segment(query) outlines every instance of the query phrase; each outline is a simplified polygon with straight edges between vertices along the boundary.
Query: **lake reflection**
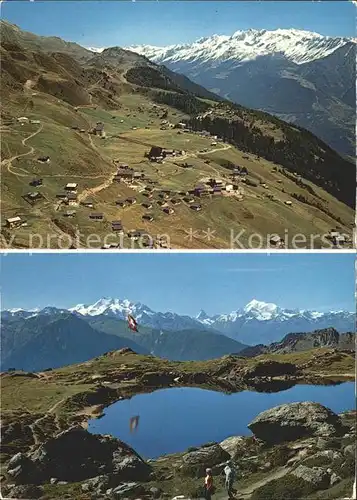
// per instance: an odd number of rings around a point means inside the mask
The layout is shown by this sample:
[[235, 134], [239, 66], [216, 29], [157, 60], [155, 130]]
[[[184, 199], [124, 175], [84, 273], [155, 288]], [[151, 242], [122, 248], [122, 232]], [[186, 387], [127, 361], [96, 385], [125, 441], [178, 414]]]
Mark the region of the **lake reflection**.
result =
[[[96, 420], [90, 420], [88, 430], [93, 433], [111, 434], [129, 444], [145, 458], [154, 458], [166, 454], [184, 451], [191, 446], [199, 446], [210, 441], [221, 441], [230, 436], [237, 435], [251, 435], [247, 425], [256, 415], [269, 408], [286, 403], [308, 401], [318, 402], [338, 413], [355, 408], [355, 391], [353, 381], [333, 386], [297, 385], [285, 391], [268, 393], [246, 391], [230, 395], [198, 388], [171, 388], [158, 390], [153, 393], [138, 395], [129, 400], [120, 401], [107, 408], [103, 418]], [[130, 426], [130, 419], [137, 416], [141, 417], [134, 433]]]

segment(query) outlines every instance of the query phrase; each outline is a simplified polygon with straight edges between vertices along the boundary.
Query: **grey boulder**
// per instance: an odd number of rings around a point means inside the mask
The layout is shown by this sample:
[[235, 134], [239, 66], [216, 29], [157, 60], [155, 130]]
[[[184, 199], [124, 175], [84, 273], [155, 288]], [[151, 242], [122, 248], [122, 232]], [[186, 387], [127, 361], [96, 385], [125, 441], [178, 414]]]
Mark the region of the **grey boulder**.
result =
[[330, 475], [324, 468], [320, 467], [312, 467], [312, 468], [301, 465], [291, 472], [293, 475], [307, 482], [312, 486], [314, 490], [323, 489], [327, 489], [330, 485]]
[[113, 467], [113, 473], [118, 475], [122, 480], [126, 481], [131, 480], [135, 480], [144, 481], [148, 479], [151, 473], [151, 469], [149, 465], [142, 460], [139, 456], [135, 454], [128, 456], [124, 456], [120, 453], [114, 452], [112, 461]]
[[345, 457], [346, 457], [350, 456], [355, 457], [356, 453], [356, 445], [354, 444], [350, 444], [344, 448], [344, 452], [343, 452]]
[[86, 480], [90, 478], [95, 482], [97, 477], [108, 475], [114, 480], [114, 487], [120, 482], [134, 479], [144, 481], [151, 475], [151, 468], [132, 448], [125, 443], [110, 436], [94, 435], [82, 428], [73, 428], [59, 434], [42, 445], [30, 455], [31, 461], [37, 470], [41, 471], [41, 482], [48, 482], [52, 477], [56, 477], [61, 481], [77, 482]]
[[217, 444], [210, 446], [206, 446], [194, 451], [188, 453], [183, 456], [180, 466], [180, 469], [188, 475], [196, 477], [201, 477], [204, 473], [206, 468], [212, 468], [221, 464], [230, 459], [230, 454]]
[[330, 481], [330, 486], [333, 486], [338, 483], [343, 479], [335, 473], [334, 472], [331, 474]]
[[134, 482], [129, 482], [131, 483], [125, 483], [120, 485], [113, 489], [111, 495], [115, 500], [120, 499], [128, 498], [128, 494], [131, 498], [134, 495], [139, 495], [145, 493], [145, 490], [143, 486], [138, 483]]
[[33, 463], [25, 454], [21, 453], [16, 453], [10, 460], [7, 467], [7, 473], [11, 480], [18, 484], [30, 483], [37, 482], [38, 471]]
[[29, 484], [31, 485], [19, 485], [14, 487], [9, 491], [8, 495], [9, 499], [24, 499], [28, 500], [31, 499], [31, 500], [39, 498], [43, 495], [42, 489], [37, 486], [33, 485]]
[[310, 402], [296, 403], [284, 404], [265, 411], [258, 415], [247, 427], [255, 434], [255, 436], [270, 444], [277, 444], [286, 441], [295, 440], [311, 436], [320, 437], [326, 437], [339, 435], [343, 429], [340, 417], [329, 409], [318, 403]]

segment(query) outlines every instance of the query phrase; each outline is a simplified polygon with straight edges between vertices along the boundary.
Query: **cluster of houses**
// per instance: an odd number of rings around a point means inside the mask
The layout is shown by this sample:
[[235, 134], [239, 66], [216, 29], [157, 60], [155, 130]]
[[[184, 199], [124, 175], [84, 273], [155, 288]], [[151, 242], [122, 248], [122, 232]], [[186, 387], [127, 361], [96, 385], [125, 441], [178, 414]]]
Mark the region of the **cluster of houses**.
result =
[[40, 120], [29, 119], [28, 117], [22, 116], [24, 117], [19, 117], [17, 118], [17, 122], [22, 125], [30, 123], [31, 124], [39, 124], [41, 123]]
[[190, 129], [186, 129], [183, 131], [193, 133], [202, 137], [209, 138], [213, 141], [211, 144], [211, 146], [216, 146], [218, 142], [222, 142], [222, 139], [216, 135], [210, 133], [209, 131], [205, 130], [199, 131], [201, 130], [195, 131], [194, 131]]
[[170, 128], [174, 128], [175, 126], [176, 125], [172, 123], [167, 120], [162, 120], [161, 123], [160, 130], [166, 130]]
[[[40, 193], [37, 191], [33, 191], [35, 192], [29, 192], [24, 195], [23, 194], [23, 199], [32, 205], [44, 198], [44, 196]], [[43, 179], [36, 179], [36, 178], [31, 181], [30, 181], [29, 185], [32, 187], [41, 187], [43, 184]]]
[[125, 208], [126, 206], [130, 206], [136, 204], [137, 202], [136, 198], [134, 197], [130, 197], [124, 200], [117, 200], [116, 205], [121, 206], [119, 207]]
[[155, 162], [161, 163], [167, 157], [175, 157], [180, 156], [185, 154], [185, 151], [181, 150], [177, 150], [167, 149], [160, 147], [156, 146], [152, 146], [151, 150], [147, 154], [146, 152], [145, 157], [149, 158], [150, 161]]
[[245, 167], [235, 166], [232, 170], [231, 176], [232, 180], [241, 180], [245, 181], [248, 174], [248, 169]]
[[138, 172], [131, 168], [126, 164], [122, 164], [124, 165], [120, 165], [113, 179], [114, 182], [124, 182], [128, 184], [131, 184], [137, 181], [141, 180], [145, 178], [145, 174], [142, 172]]
[[207, 183], [201, 183], [196, 186], [189, 193], [201, 198], [203, 197], [223, 195], [229, 195], [238, 194], [242, 191], [238, 184], [227, 183], [221, 179], [210, 178]]
[[77, 197], [78, 184], [76, 183], [67, 183], [65, 187], [64, 188], [64, 192], [58, 193], [56, 197], [61, 200], [65, 203], [72, 206], [77, 206], [78, 204], [78, 195]]
[[90, 129], [89, 130], [83, 129], [75, 125], [70, 127], [73, 130], [75, 130], [83, 134], [84, 133], [89, 133], [93, 135], [95, 135], [102, 138], [106, 138], [106, 133], [104, 128], [105, 126], [103, 122], [96, 122], [96, 124]]

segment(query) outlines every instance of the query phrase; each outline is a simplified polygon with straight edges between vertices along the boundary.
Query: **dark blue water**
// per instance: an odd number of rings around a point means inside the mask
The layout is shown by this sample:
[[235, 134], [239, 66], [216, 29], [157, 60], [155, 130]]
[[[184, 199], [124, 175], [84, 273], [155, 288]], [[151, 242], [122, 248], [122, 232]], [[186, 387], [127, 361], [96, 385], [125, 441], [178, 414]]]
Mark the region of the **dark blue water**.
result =
[[[197, 388], [170, 388], [156, 391], [149, 394], [138, 395], [129, 400], [120, 401], [107, 408], [103, 418], [90, 420], [88, 430], [93, 433], [110, 434], [129, 444], [145, 458], [154, 458], [162, 455], [184, 451], [191, 446], [198, 446], [213, 440], [219, 442], [230, 436], [251, 434], [247, 425], [253, 418], [266, 409], [285, 403], [308, 401], [318, 402], [338, 413], [355, 408], [355, 390], [353, 381], [338, 385], [325, 386], [297, 385], [285, 391], [273, 393], [262, 393], [246, 391], [230, 395]], [[134, 433], [130, 433], [129, 420], [136, 415], [140, 416], [139, 425]]]

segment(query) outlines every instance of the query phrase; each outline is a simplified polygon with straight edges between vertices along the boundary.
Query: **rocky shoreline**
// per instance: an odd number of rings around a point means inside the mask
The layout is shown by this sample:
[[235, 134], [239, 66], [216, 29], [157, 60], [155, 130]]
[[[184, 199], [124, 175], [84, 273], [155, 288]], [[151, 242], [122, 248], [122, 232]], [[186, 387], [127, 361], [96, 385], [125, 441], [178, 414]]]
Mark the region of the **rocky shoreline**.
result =
[[[196, 364], [159, 361], [155, 358], [138, 356], [129, 349], [123, 349], [82, 364], [44, 374], [8, 373], [1, 375], [8, 391], [14, 383], [23, 385], [26, 395], [35, 386], [36, 394], [54, 384], [54, 391], [65, 388], [70, 392], [64, 397], [56, 396], [55, 403], [44, 413], [31, 412], [23, 408], [4, 409], [2, 417], [2, 494], [10, 498], [23, 498], [96, 500], [169, 498], [180, 495], [190, 498], [199, 498], [204, 470], [210, 465], [217, 477], [217, 500], [225, 497], [221, 472], [227, 459], [231, 458], [240, 472], [237, 488], [241, 497], [254, 500], [296, 498], [290, 495], [289, 484], [294, 484], [294, 491], [300, 491], [303, 498], [314, 493], [334, 491], [339, 495], [350, 488], [354, 469], [353, 444], [355, 440], [355, 413], [338, 415], [316, 403], [301, 403], [270, 409], [257, 416], [249, 425], [254, 437], [233, 436], [220, 443], [210, 443], [183, 453], [145, 461], [128, 445], [113, 437], [90, 434], [86, 428], [88, 419], [101, 417], [105, 408], [117, 401], [130, 398], [139, 393], [149, 393], [161, 388], [178, 387], [197, 387], [230, 393], [246, 390], [274, 392], [292, 387], [296, 384], [331, 384], [337, 373], [315, 369], [325, 363], [332, 366], [331, 359], [340, 362], [342, 354], [330, 352], [315, 356], [313, 364], [309, 361], [300, 364], [266, 359], [255, 360], [249, 363], [236, 356], [227, 356], [212, 363]], [[345, 371], [339, 381], [354, 379], [352, 373]]]
[[222, 477], [222, 471], [227, 460], [232, 460], [239, 473], [239, 479], [237, 483], [238, 498], [265, 499], [288, 498], [306, 498], [302, 496], [292, 496], [291, 484], [295, 485], [293, 494], [310, 495], [321, 491], [326, 492], [340, 485], [344, 491], [352, 488], [356, 446], [355, 411], [339, 415], [317, 403], [306, 402], [286, 404], [270, 409], [258, 415], [248, 426], [253, 433], [251, 437], [234, 436], [219, 443], [209, 443], [199, 448], [191, 448], [185, 453], [162, 457], [156, 460], [143, 460], [130, 446], [111, 436], [93, 435], [82, 428], [74, 427], [58, 434], [29, 453], [17, 453], [9, 461], [6, 470], [6, 480], [1, 492], [10, 498], [36, 498], [51, 499], [51, 489], [62, 492], [62, 498], [88, 499], [97, 500], [172, 498], [178, 494], [187, 495], [183, 498], [200, 498], [200, 486], [206, 467], [211, 467], [217, 483], [217, 498], [224, 498]]

